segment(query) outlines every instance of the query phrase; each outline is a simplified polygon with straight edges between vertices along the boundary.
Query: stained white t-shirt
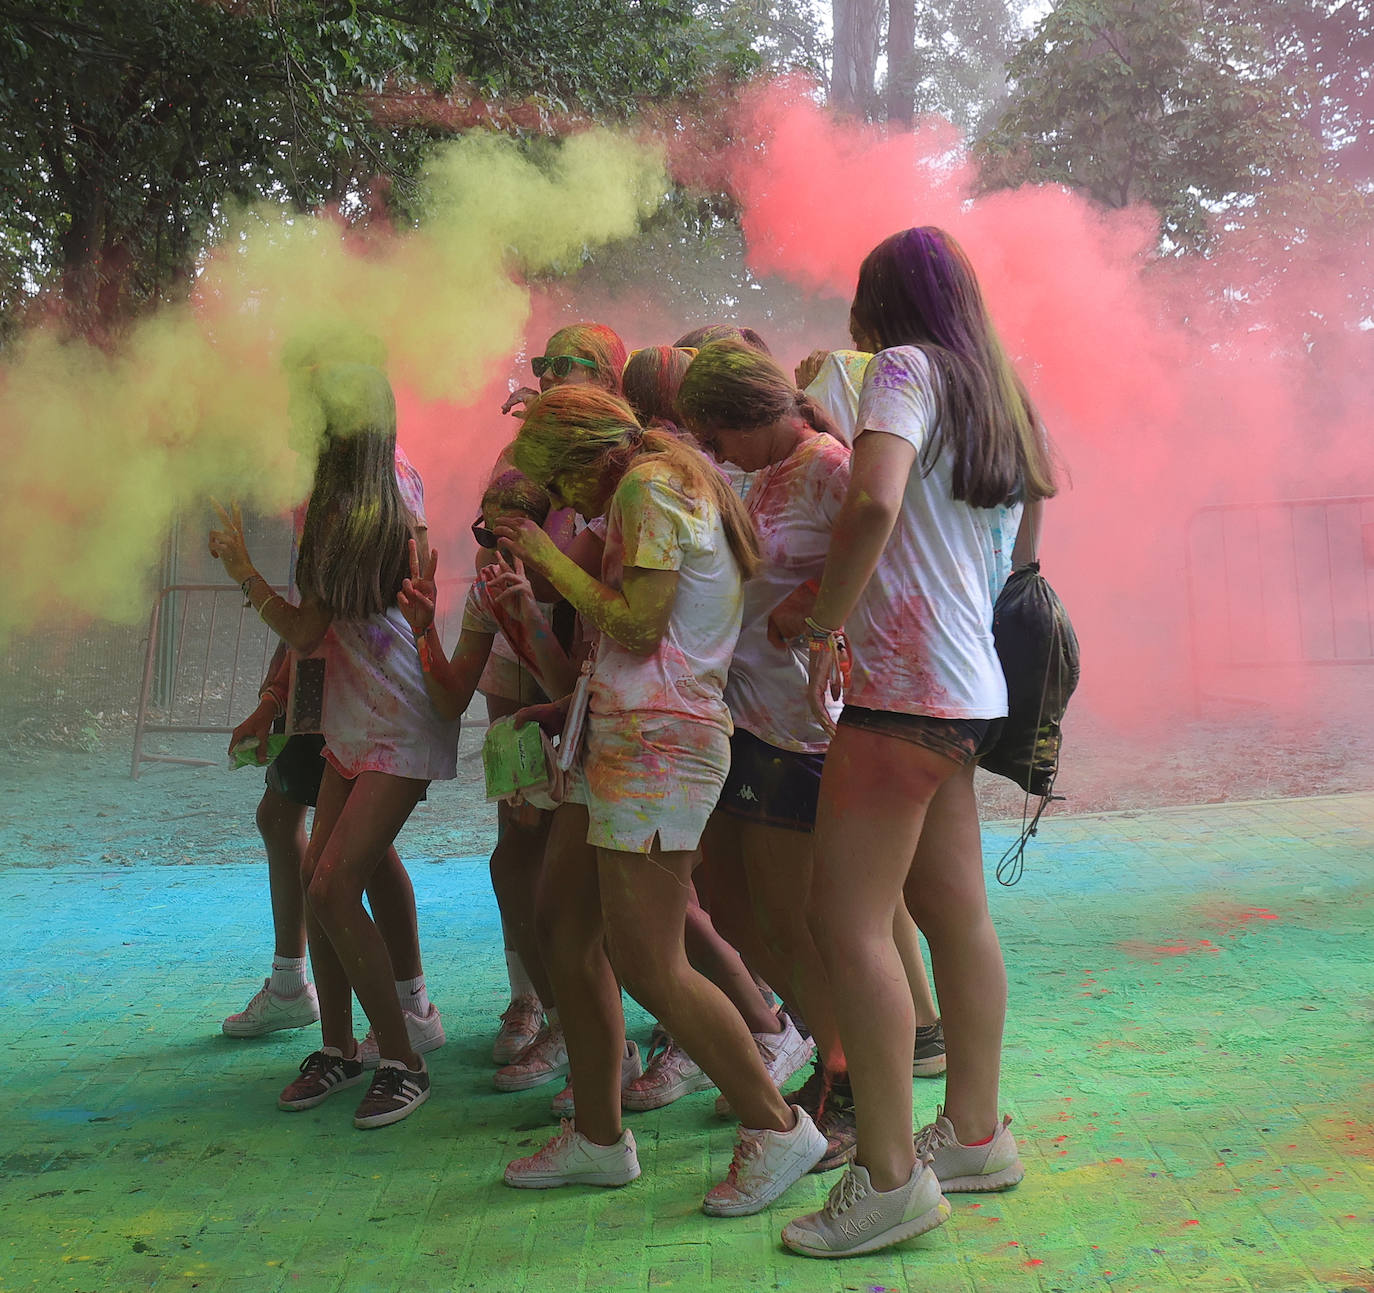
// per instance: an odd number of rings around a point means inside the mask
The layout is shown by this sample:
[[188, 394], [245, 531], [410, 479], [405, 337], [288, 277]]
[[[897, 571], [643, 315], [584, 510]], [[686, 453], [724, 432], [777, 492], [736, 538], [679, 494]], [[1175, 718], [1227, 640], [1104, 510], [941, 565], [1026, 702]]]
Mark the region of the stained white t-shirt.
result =
[[865, 352], [850, 350], [838, 350], [829, 353], [813, 380], [805, 389], [805, 393], [828, 414], [843, 437], [846, 445], [853, 445], [859, 396], [866, 367], [872, 356]]
[[[816, 434], [804, 438], [786, 460], [756, 473], [745, 503], [756, 528], [762, 555], [761, 569], [745, 584], [742, 626], [724, 693], [736, 726], [783, 750], [817, 753], [827, 750], [830, 739], [811, 713], [808, 697], [808, 653], [798, 645], [779, 648], [768, 641], [767, 630], [769, 613], [801, 584], [820, 577], [829, 547], [831, 532], [849, 485], [850, 450], [828, 435]], [[832, 714], [842, 707], [836, 702]]]
[[743, 602], [741, 576], [717, 509], [708, 497], [690, 498], [665, 462], [652, 458], [632, 466], [622, 479], [608, 509], [602, 582], [618, 590], [626, 567], [678, 571], [676, 595], [664, 636], [648, 656], [633, 654], [604, 633], [599, 640], [591, 682], [589, 710], [595, 716], [649, 711], [711, 722], [732, 731], [723, 691], [740, 627]]
[[[334, 619], [316, 655], [326, 660], [323, 718], [325, 755], [341, 774], [351, 778], [366, 770], [426, 780], [451, 779], [456, 775], [456, 751], [459, 723], [440, 719], [429, 700], [412, 632], [400, 609], [393, 605], [384, 613], [357, 620]], [[398, 446], [396, 453], [396, 477], [402, 500], [418, 528], [426, 525], [422, 478]], [[305, 506], [298, 510], [298, 528], [304, 525]]]
[[953, 453], [941, 451], [928, 475], [922, 475], [922, 451], [934, 426], [933, 374], [924, 353], [906, 345], [879, 352], [867, 366], [858, 408], [859, 435], [884, 432], [908, 441], [916, 450], [898, 519], [873, 575], [846, 624], [854, 660], [846, 701], [859, 707], [947, 718], [994, 718], [1007, 713], [1006, 685], [992, 639], [993, 604], [1019, 527], [1021, 507], [978, 509], [952, 498]]

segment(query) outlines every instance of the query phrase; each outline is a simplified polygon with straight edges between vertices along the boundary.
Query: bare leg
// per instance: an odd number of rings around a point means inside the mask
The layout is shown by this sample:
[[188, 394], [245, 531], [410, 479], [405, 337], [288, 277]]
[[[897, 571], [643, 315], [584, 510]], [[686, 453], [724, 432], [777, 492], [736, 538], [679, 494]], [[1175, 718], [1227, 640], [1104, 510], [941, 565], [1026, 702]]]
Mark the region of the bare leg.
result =
[[1005, 969], [1000, 946], [987, 906], [978, 816], [971, 765], [956, 772], [940, 788], [931, 802], [906, 889], [931, 950], [932, 963], [943, 1008], [947, 1058], [945, 1111], [962, 1143], [977, 1142], [994, 1133], [998, 1124], [1000, 1064], [1007, 991]]
[[620, 989], [606, 954], [595, 850], [586, 844], [588, 822], [585, 806], [564, 803], [553, 815], [537, 908], [539, 932], [569, 1054], [570, 1075], [576, 1090], [576, 1130], [600, 1146], [614, 1144], [622, 1133], [620, 1101], [621, 1063], [625, 1042]]
[[689, 892], [684, 931], [685, 947], [691, 965], [718, 987], [734, 1005], [752, 1033], [776, 1034], [783, 1028], [777, 1016], [765, 1003], [753, 976], [738, 952], [717, 930], [710, 916], [701, 906], [693, 887]]
[[373, 1027], [381, 1056], [418, 1068], [419, 1058], [411, 1048], [402, 1011], [394, 990], [395, 972], [385, 943], [362, 902], [364, 887], [425, 789], [426, 782], [366, 771], [348, 783], [330, 766], [326, 766], [305, 866], [308, 908], [307, 925], [326, 1045], [337, 1046], [348, 1055], [352, 1048], [351, 1003], [343, 985], [351, 986]]
[[647, 856], [598, 848], [597, 855], [607, 944], [611, 960], [628, 991], [660, 1020], [682, 1047], [718, 1086], [745, 1127], [787, 1132], [795, 1126], [794, 1116], [770, 1080], [747, 1026], [727, 996], [689, 963], [683, 941], [691, 875], [699, 855], [695, 852], [654, 852]]
[[894, 912], [893, 935], [906, 972], [915, 1010], [915, 1021], [918, 1026], [932, 1026], [939, 1017], [920, 947], [920, 935], [914, 919], [904, 901]]
[[867, 1168], [877, 1190], [893, 1190], [908, 1180], [915, 1161], [912, 1133], [912, 1060], [915, 1024], [911, 993], [893, 935], [894, 917], [919, 839], [927, 807], [940, 785], [959, 765], [912, 743], [842, 725], [828, 751], [821, 787], [808, 921], [833, 989], [836, 1015], [855, 1097], [858, 1138], [856, 1161]]
[[770, 951], [770, 959], [781, 967], [782, 983], [804, 1015], [828, 1072], [843, 1073], [846, 1068], [830, 985], [806, 919], [806, 901], [811, 885], [813, 843], [811, 834], [758, 824], [738, 819], [723, 818], [722, 826], [735, 836], [760, 934]]
[[423, 972], [418, 933], [418, 921], [412, 882], [394, 846], [389, 846], [377, 868], [367, 882], [366, 891], [372, 918], [387, 947], [397, 981], [419, 978]]
[[305, 826], [307, 810], [305, 806], [293, 802], [269, 787], [265, 789], [256, 813], [256, 823], [263, 841], [268, 863], [270, 900], [274, 930], [274, 950], [277, 957], [298, 958], [305, 955], [306, 942], [301, 871], [307, 845]]
[[553, 990], [545, 964], [537, 928], [536, 912], [537, 898], [553, 814], [526, 806], [528, 814], [498, 802], [498, 839], [490, 859], [490, 874], [508, 946], [517, 952], [540, 999], [546, 1006], [554, 1004]]

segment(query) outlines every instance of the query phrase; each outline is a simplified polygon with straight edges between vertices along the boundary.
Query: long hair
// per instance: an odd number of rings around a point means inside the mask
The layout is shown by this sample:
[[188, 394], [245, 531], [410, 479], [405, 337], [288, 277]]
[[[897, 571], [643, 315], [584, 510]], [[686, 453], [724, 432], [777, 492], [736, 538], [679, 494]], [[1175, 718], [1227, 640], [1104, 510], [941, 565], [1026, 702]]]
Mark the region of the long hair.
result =
[[591, 378], [593, 383], [615, 394], [622, 393], [622, 374], [625, 367], [627, 355], [625, 344], [616, 332], [607, 325], [589, 322], [582, 322], [561, 328], [549, 338], [544, 351], [550, 355], [567, 354], [593, 361], [596, 366]]
[[319, 600], [341, 619], [360, 619], [389, 610], [408, 571], [408, 544], [414, 520], [403, 503], [396, 480], [396, 414], [393, 393], [383, 373], [370, 366], [340, 364], [314, 370], [310, 384], [325, 418], [324, 444], [317, 464], [299, 552], [296, 582], [302, 594]]
[[677, 426], [683, 421], [677, 402], [678, 391], [684, 376], [693, 360], [694, 351], [677, 347], [655, 346], [637, 350], [630, 356], [623, 373], [622, 393], [642, 425], [661, 422]]
[[772, 353], [758, 332], [751, 328], [721, 323], [717, 323], [696, 328], [679, 338], [673, 345], [678, 348], [700, 348], [712, 342], [722, 340], [737, 340], [766, 355]]
[[692, 362], [678, 392], [678, 404], [688, 430], [704, 435], [718, 429], [750, 431], [773, 425], [794, 414], [814, 429], [842, 440], [830, 417], [800, 389], [772, 357], [737, 339], [724, 339], [705, 344]]
[[851, 320], [882, 349], [911, 345], [923, 350], [933, 369], [936, 424], [920, 459], [923, 473], [928, 474], [942, 451], [953, 453], [952, 496], [976, 507], [992, 507], [1019, 497], [1028, 501], [1052, 497], [1056, 488], [1045, 430], [1024, 386], [1007, 357], [990, 320], [975, 274], [965, 253], [950, 235], [935, 227], [919, 227], [890, 236], [871, 251], [860, 266]]
[[550, 389], [529, 406], [512, 449], [517, 469], [542, 486], [564, 471], [618, 482], [631, 467], [650, 462], [666, 464], [683, 496], [690, 500], [705, 499], [717, 509], [732, 553], [745, 579], [752, 577], [761, 562], [757, 537], [744, 506], [716, 467], [701, 451], [659, 428], [644, 429], [625, 400], [590, 386], [563, 386]]

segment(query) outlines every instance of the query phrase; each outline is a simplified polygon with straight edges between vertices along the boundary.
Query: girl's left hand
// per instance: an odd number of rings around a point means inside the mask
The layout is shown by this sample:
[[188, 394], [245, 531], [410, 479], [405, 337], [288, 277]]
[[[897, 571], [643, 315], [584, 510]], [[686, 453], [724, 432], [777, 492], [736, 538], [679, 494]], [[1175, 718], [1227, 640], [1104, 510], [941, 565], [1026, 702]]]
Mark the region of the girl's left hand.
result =
[[832, 739], [836, 732], [836, 724], [827, 707], [827, 699], [841, 701], [849, 677], [850, 659], [847, 643], [843, 637], [829, 641], [813, 641], [809, 642], [808, 670], [808, 697], [813, 715]]
[[491, 527], [501, 541], [504, 550], [542, 573], [546, 572], [550, 563], [558, 554], [558, 549], [549, 535], [533, 521], [526, 517], [506, 516], [496, 520]]
[[209, 531], [209, 550], [211, 556], [221, 561], [226, 573], [233, 582], [241, 583], [256, 572], [245, 544], [240, 506], [235, 502], [232, 506], [232, 512], [227, 511], [217, 500], [211, 499], [223, 528]]

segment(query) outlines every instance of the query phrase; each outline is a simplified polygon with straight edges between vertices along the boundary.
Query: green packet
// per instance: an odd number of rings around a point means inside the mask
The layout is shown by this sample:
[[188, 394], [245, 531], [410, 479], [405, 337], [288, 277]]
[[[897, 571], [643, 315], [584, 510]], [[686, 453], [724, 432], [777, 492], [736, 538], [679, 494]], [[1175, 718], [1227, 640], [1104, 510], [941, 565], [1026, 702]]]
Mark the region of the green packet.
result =
[[[234, 769], [250, 766], [258, 767], [263, 765], [259, 764], [257, 759], [258, 741], [250, 738], [239, 743], [232, 751], [232, 765]], [[289, 735], [282, 733], [272, 733], [267, 737], [268, 763], [275, 759], [290, 739]]]
[[482, 747], [482, 755], [487, 801], [504, 799], [523, 791], [548, 787], [550, 774], [546, 750], [547, 742], [538, 723], [528, 722], [517, 729], [511, 715], [491, 723]]

